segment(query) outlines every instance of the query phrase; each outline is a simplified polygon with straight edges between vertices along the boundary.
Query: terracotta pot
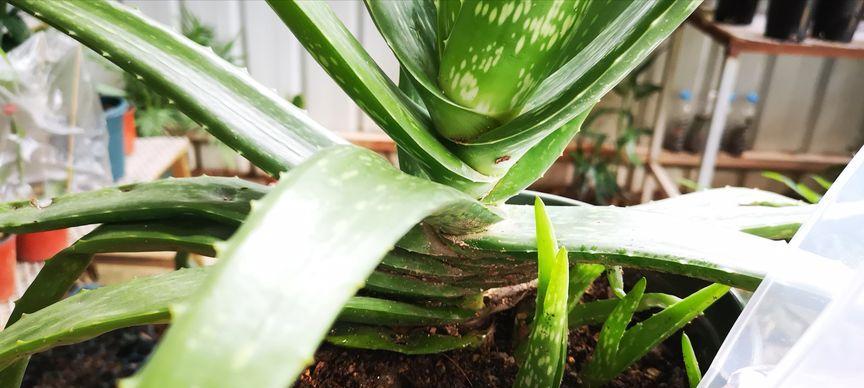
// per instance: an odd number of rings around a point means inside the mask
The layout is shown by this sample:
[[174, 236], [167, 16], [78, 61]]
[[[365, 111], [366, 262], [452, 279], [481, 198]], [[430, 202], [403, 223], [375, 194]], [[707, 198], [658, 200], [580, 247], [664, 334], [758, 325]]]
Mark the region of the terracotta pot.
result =
[[124, 150], [125, 155], [131, 155], [134, 151], [134, 146], [137, 135], [137, 130], [135, 122], [135, 114], [136, 110], [135, 107], [130, 107], [123, 115], [123, 128]]
[[0, 302], [8, 301], [15, 293], [17, 279], [16, 272], [16, 239], [14, 235], [5, 235], [0, 238]]
[[69, 246], [69, 238], [68, 229], [59, 229], [50, 231], [21, 234], [17, 236], [17, 242], [18, 260], [26, 262], [41, 262], [49, 259], [62, 250]]

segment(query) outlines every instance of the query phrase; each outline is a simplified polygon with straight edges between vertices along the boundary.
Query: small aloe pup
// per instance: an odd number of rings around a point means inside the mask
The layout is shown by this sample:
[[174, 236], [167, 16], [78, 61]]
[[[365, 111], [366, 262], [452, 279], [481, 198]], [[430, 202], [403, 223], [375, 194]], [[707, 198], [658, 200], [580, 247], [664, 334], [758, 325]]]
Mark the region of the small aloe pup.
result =
[[[516, 380], [515, 387], [554, 387], [560, 385], [565, 369], [569, 329], [586, 322], [602, 322], [602, 328], [593, 356], [582, 367], [580, 378], [585, 387], [602, 387], [660, 343], [682, 328], [728, 291], [729, 287], [715, 284], [710, 285], [682, 300], [670, 295], [661, 294], [645, 295], [646, 278], [640, 279], [627, 294], [623, 294], [623, 283], [615, 293], [617, 300], [603, 300], [582, 304], [580, 308], [567, 308], [578, 306], [568, 302], [568, 285], [585, 282], [568, 281], [569, 276], [582, 280], [585, 273], [593, 274], [592, 282], [600, 275], [596, 270], [577, 264], [574, 274], [569, 273], [566, 249], [558, 248], [553, 226], [541, 200], [537, 198], [534, 205], [538, 261], [538, 282], [535, 314], [527, 344], [518, 352], [522, 359]], [[685, 356], [685, 365], [690, 383], [698, 380], [695, 358], [691, 346]], [[661, 306], [663, 310], [629, 328], [635, 312]], [[596, 311], [599, 306], [607, 307], [599, 319], [586, 317], [589, 311]], [[620, 268], [610, 268], [610, 272], [620, 279]], [[685, 353], [691, 344], [684, 333], [684, 346]]]

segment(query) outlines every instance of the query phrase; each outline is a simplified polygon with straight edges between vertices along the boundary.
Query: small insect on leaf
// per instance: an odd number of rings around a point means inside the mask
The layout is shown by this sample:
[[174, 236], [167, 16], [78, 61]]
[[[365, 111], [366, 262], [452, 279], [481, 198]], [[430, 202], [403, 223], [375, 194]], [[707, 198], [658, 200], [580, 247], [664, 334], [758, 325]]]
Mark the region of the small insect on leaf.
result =
[[686, 333], [682, 333], [681, 340], [682, 352], [685, 369], [690, 388], [697, 388], [702, 376], [692, 344]]

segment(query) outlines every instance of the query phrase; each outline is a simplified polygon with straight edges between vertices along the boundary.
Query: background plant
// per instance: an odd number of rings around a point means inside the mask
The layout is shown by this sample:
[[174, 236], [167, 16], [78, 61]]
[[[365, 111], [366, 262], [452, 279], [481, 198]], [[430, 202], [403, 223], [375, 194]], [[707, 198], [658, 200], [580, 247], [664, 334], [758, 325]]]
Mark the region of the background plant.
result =
[[[14, 0], [14, 4], [90, 46], [168, 98], [207, 131], [280, 180], [272, 189], [235, 179], [201, 178], [168, 180], [64, 196], [39, 209], [23, 202], [0, 204], [0, 231], [23, 232], [97, 223], [100, 227], [49, 262], [16, 307], [9, 328], [0, 333], [0, 381], [19, 381], [29, 354], [62, 343], [77, 341], [117, 327], [171, 319], [172, 326], [145, 367], [123, 384], [127, 386], [287, 386], [297, 377], [323, 340], [347, 347], [425, 353], [478, 345], [490, 318], [529, 289], [538, 265], [533, 211], [529, 207], [500, 205], [542, 175], [568, 144], [595, 101], [627, 74], [697, 6], [696, 1], [536, 3], [536, 9], [515, 1], [367, 2], [367, 9], [402, 66], [402, 80], [398, 85], [387, 78], [324, 2], [270, 1], [272, 7], [326, 71], [398, 144], [401, 172], [373, 153], [349, 145], [241, 71], [201, 47], [112, 2]], [[688, 224], [662, 213], [602, 207], [549, 207], [549, 219], [558, 231], [558, 245], [566, 249], [568, 261], [585, 265], [571, 271], [569, 293], [580, 294], [599, 266], [623, 266], [680, 274], [753, 290], [772, 261], [809, 260], [807, 255], [734, 230], [764, 225], [764, 219], [739, 218], [728, 228]], [[169, 250], [218, 256], [218, 265], [202, 270], [187, 270], [92, 292], [101, 307], [93, 312], [78, 296], [56, 303], [97, 252]], [[629, 360], [654, 339], [647, 324], [624, 333], [615, 360]], [[808, 210], [778, 208], [784, 226], [798, 223]], [[428, 335], [427, 326], [442, 324], [458, 326], [461, 336]], [[680, 310], [699, 314], [685, 299], [654, 316], [666, 317]], [[186, 298], [177, 298], [169, 284], [183, 283], [196, 276]], [[592, 307], [592, 319], [605, 321], [604, 307]]]
[[[627, 193], [622, 191], [618, 183], [618, 172], [622, 166], [630, 168], [641, 166], [642, 161], [636, 149], [642, 136], [651, 133], [650, 127], [638, 126], [634, 108], [640, 102], [652, 96], [662, 89], [659, 85], [645, 79], [644, 74], [654, 62], [656, 55], [651, 55], [620, 82], [612, 91], [620, 100], [617, 106], [596, 107], [586, 119], [583, 125], [583, 130], [578, 133], [574, 140], [576, 144], [575, 150], [570, 153], [574, 168], [570, 192], [576, 199], [600, 205], [608, 205], [616, 199], [628, 202]], [[595, 127], [596, 120], [605, 116], [613, 116], [616, 120], [611, 136], [614, 153], [605, 153], [604, 149], [610, 136], [601, 129]]]

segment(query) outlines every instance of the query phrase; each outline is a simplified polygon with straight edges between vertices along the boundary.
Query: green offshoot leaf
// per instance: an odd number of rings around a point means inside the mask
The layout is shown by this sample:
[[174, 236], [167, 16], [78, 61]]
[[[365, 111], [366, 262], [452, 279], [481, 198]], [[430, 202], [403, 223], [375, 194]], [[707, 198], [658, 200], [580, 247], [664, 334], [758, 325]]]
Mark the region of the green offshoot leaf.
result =
[[[605, 357], [598, 361], [597, 354], [583, 369], [586, 377], [582, 380], [590, 387], [601, 386], [614, 378], [660, 343], [682, 328], [693, 319], [702, 313], [729, 290], [728, 286], [712, 284], [694, 293], [680, 301], [655, 314], [646, 320], [636, 324], [621, 335], [614, 355]], [[631, 291], [620, 303], [624, 302], [635, 291]]]
[[[582, 379], [587, 387], [598, 387], [606, 383], [611, 378], [606, 378], [615, 367], [621, 340], [635, 312], [644, 293], [646, 282], [645, 278], [641, 278], [630, 292], [619, 301], [606, 320], [603, 326], [592, 358], [582, 368]], [[612, 377], [618, 374], [614, 373]]]
[[578, 305], [584, 293], [602, 273], [606, 269], [602, 265], [586, 263], [575, 263], [570, 270], [570, 277], [568, 303], [568, 312], [572, 312], [574, 308]]
[[622, 298], [627, 294], [624, 290], [623, 277], [623, 268], [620, 266], [613, 266], [607, 269], [607, 276], [609, 283], [611, 289], [616, 297]]
[[[571, 328], [577, 328], [584, 325], [598, 325], [604, 323], [613, 310], [618, 305], [619, 299], [604, 299], [576, 305], [570, 311], [568, 321]], [[636, 311], [641, 312], [656, 308], [665, 308], [674, 304], [681, 300], [681, 299], [673, 295], [660, 293], [645, 293], [640, 301]]]
[[323, 150], [281, 178], [279, 184], [259, 203], [253, 203], [253, 211], [224, 247], [217, 247], [219, 260], [211, 274], [188, 302], [173, 308], [175, 320], [150, 360], [133, 378], [124, 381], [127, 387], [234, 387], [238, 386], [283, 387], [289, 384], [312, 359], [313, 354], [344, 305], [373, 271], [380, 260], [409, 229], [423, 219], [448, 233], [461, 233], [482, 228], [500, 218], [477, 202], [454, 189], [400, 173], [384, 159], [370, 151], [351, 146]]
[[537, 304], [542, 306], [539, 314], [534, 317], [531, 331], [522, 354], [524, 358], [521, 363], [513, 386], [518, 388], [539, 387], [555, 387], [560, 385], [563, 375], [567, 352], [567, 342], [569, 331], [567, 321], [568, 267], [567, 252], [562, 247], [554, 258], [554, 263], [546, 291], [542, 296], [538, 291]]
[[526, 346], [519, 351], [523, 358], [513, 387], [551, 387], [560, 385], [566, 360], [568, 329], [567, 321], [568, 273], [569, 263], [566, 250], [560, 249], [553, 255], [557, 245], [552, 225], [546, 213], [542, 200], [538, 196], [534, 204], [538, 258], [538, 283], [535, 314]]
[[682, 333], [681, 339], [682, 353], [685, 368], [690, 388], [697, 388], [702, 376], [695, 353], [690, 338], [686, 333]]
[[762, 174], [763, 177], [782, 183], [797, 194], [799, 195], [807, 201], [814, 204], [819, 202], [822, 196], [811, 189], [805, 183], [798, 183], [786, 176], [777, 172], [769, 171], [764, 171]]

